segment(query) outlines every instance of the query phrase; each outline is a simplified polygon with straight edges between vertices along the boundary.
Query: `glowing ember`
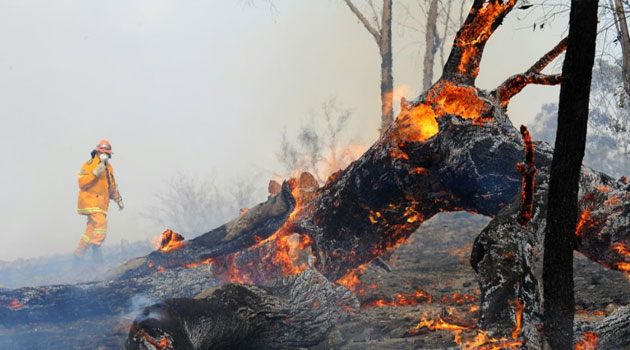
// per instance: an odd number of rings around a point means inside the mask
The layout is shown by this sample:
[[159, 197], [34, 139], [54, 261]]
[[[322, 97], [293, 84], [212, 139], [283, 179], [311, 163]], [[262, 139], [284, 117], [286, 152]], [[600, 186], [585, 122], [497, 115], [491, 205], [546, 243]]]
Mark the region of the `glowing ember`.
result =
[[431, 295], [421, 290], [421, 289], [411, 294], [404, 294], [398, 293], [394, 295], [391, 299], [380, 299], [372, 301], [367, 302], [361, 305], [361, 307], [373, 307], [396, 306], [405, 306], [414, 305], [426, 302], [431, 303], [432, 299]]
[[437, 317], [430, 317], [428, 312], [423, 315], [421, 321], [408, 333], [413, 334], [417, 334], [417, 332], [423, 328], [426, 328], [431, 331], [444, 330], [458, 331], [465, 330], [473, 329], [475, 327], [471, 325], [462, 325], [452, 324], [447, 322], [443, 319], [441, 315], [437, 315]]
[[193, 268], [202, 265], [206, 265], [212, 263], [213, 259], [212, 258], [208, 258], [208, 259], [198, 262], [186, 264], [185, 265], [186, 268]]
[[18, 309], [24, 307], [24, 304], [20, 303], [17, 299], [13, 299], [7, 306], [10, 308], [14, 309]]
[[577, 344], [576, 343], [575, 350], [594, 350], [597, 348], [598, 342], [598, 336], [596, 333], [592, 332], [588, 332], [583, 334], [582, 333], [582, 337]]
[[581, 214], [577, 224], [576, 229], [575, 236], [580, 236], [586, 224], [587, 228], [591, 220], [590, 211], [591, 210], [587, 208]]
[[158, 341], [146, 333], [144, 332], [140, 332], [139, 336], [141, 336], [150, 344], [157, 350], [169, 350], [174, 348], [171, 346], [172, 342], [172, 341], [169, 336], [163, 337]]
[[626, 245], [626, 244], [619, 242], [612, 244], [611, 248], [621, 255], [623, 255], [629, 257], [630, 257], [630, 251]]
[[363, 285], [359, 279], [359, 277], [366, 269], [368, 265], [364, 264], [353, 270], [336, 281], [336, 283], [344, 286], [350, 290], [362, 295], [365, 292], [359, 288]]
[[515, 322], [516, 326], [511, 335], [514, 340], [518, 339], [519, 336], [522, 330], [522, 320], [524, 304], [520, 299], [516, 303], [516, 309]]
[[610, 191], [610, 186], [608, 186], [601, 184], [603, 185], [601, 185], [596, 189], [601, 192], [606, 192]]
[[185, 245], [184, 241], [184, 237], [173, 231], [167, 228], [162, 234], [162, 236], [159, 248], [161, 251], [166, 252], [177, 249]]
[[529, 132], [525, 126], [521, 125], [520, 129], [525, 149], [525, 156], [526, 160], [525, 163], [517, 163], [517, 170], [522, 176], [522, 191], [521, 212], [518, 219], [521, 225], [526, 225], [531, 218], [533, 209], [533, 201], [535, 185], [535, 177], [537, 170], [534, 164], [535, 150]]

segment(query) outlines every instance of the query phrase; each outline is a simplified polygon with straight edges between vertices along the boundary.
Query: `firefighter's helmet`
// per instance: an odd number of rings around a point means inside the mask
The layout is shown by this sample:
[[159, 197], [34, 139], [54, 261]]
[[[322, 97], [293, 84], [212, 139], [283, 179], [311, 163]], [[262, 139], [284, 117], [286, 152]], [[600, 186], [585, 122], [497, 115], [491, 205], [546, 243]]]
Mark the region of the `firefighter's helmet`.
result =
[[111, 144], [106, 140], [101, 140], [94, 149], [94, 151], [106, 153], [111, 154], [113, 154]]

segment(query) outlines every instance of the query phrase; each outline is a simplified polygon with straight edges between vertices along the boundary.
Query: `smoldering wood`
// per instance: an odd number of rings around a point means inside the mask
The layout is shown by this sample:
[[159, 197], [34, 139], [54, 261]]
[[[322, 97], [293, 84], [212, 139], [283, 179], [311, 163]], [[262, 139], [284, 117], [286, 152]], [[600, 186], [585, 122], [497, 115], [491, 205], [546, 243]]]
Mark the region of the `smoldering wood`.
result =
[[329, 331], [340, 321], [358, 310], [359, 303], [355, 295], [344, 287], [331, 283], [323, 275], [312, 269], [308, 269], [302, 273], [282, 278], [265, 287], [247, 285], [227, 284], [195, 299], [188, 298], [168, 299], [158, 304], [145, 308], [141, 315], [131, 327], [126, 346], [127, 350], [153, 349], [152, 344], [169, 344], [161, 349], [294, 349], [314, 346], [326, 341]]

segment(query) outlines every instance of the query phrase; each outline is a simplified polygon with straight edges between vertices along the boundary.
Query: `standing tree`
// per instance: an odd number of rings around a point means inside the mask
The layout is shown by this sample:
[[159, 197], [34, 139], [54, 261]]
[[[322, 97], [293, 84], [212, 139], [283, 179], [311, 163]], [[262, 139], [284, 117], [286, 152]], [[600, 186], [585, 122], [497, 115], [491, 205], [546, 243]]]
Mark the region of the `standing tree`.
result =
[[574, 291], [573, 276], [573, 260], [574, 238], [578, 215], [578, 184], [586, 140], [591, 78], [595, 52], [595, 44], [597, 25], [597, 0], [572, 0], [570, 18], [569, 39], [562, 72], [563, 82], [561, 87], [558, 117], [558, 126], [550, 173], [547, 219], [544, 246], [545, 253], [543, 267], [544, 303], [544, 316], [543, 323], [545, 337], [553, 350], [572, 349], [573, 341]]
[[617, 29], [617, 38], [621, 45], [622, 53], [622, 65], [624, 88], [627, 94], [630, 95], [630, 36], [626, 19], [625, 9], [621, 0], [615, 0], [613, 5], [613, 0], [609, 0], [609, 2], [613, 15], [616, 31]]
[[374, 21], [370, 22], [360, 10], [353, 4], [351, 0], [344, 0], [350, 9], [362, 23], [374, 38], [379, 48], [379, 52], [381, 57], [381, 121], [380, 134], [382, 135], [393, 121], [393, 80], [392, 67], [393, 63], [392, 58], [391, 27], [392, 29], [392, 0], [384, 0], [379, 23], [379, 19], [373, 4], [372, 0], [368, 0], [370, 6], [374, 13]]

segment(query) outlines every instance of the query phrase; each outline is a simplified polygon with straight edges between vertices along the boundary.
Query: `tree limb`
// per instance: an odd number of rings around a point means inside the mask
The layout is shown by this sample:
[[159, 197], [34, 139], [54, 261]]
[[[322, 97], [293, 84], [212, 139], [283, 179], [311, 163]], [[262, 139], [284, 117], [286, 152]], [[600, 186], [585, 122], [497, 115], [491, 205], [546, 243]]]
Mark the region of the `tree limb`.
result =
[[506, 108], [511, 98], [517, 94], [526, 86], [530, 84], [547, 85], [556, 85], [561, 83], [563, 77], [559, 74], [555, 75], [549, 75], [537, 73], [525, 73], [521, 74], [515, 75], [508, 79], [496, 90], [492, 92], [499, 102], [500, 107]]
[[502, 108], [506, 107], [512, 97], [520, 92], [523, 88], [529, 84], [550, 85], [555, 85], [561, 83], [562, 75], [545, 75], [540, 73], [546, 66], [566, 50], [568, 38], [564, 38], [551, 50], [543, 56], [524, 73], [514, 75], [503, 82], [501, 85], [490, 93], [497, 98]]
[[372, 34], [380, 48], [381, 42], [381, 36], [378, 30], [373, 27], [367, 19], [361, 12], [352, 2], [351, 0], [344, 0], [350, 9], [357, 17], [363, 24], [368, 31]]

